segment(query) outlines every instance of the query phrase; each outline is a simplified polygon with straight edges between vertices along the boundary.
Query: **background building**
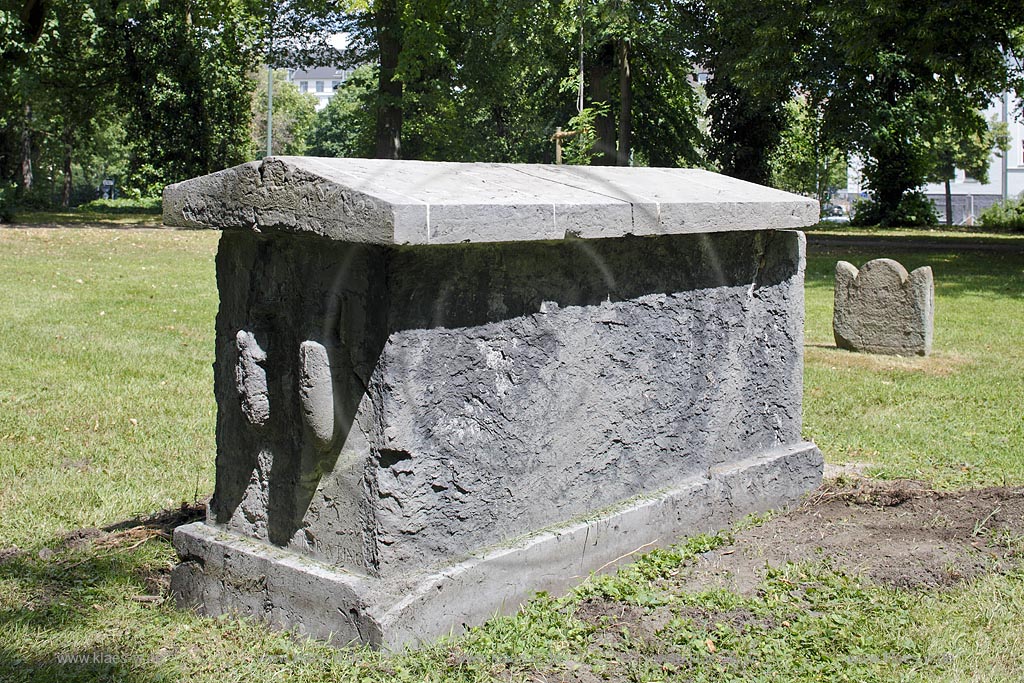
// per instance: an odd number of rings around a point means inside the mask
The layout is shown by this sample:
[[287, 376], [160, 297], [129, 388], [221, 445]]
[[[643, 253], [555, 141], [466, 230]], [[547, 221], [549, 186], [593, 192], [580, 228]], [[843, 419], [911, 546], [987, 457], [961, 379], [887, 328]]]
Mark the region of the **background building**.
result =
[[317, 98], [316, 110], [318, 111], [324, 108], [333, 96], [335, 91], [348, 76], [352, 73], [352, 69], [340, 69], [333, 67], [315, 67], [308, 70], [288, 70], [288, 80], [296, 84], [300, 92], [312, 94]]

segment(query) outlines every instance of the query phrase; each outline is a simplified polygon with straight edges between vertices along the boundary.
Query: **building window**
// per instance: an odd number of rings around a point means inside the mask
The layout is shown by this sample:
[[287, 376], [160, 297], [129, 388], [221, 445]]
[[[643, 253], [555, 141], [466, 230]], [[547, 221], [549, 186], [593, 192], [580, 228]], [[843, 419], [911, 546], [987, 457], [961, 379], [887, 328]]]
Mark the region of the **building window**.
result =
[[316, 92], [320, 93], [325, 91], [324, 90], [324, 81], [320, 80], [316, 81]]
[[300, 92], [304, 93], [308, 93], [309, 82], [304, 80], [299, 82], [299, 86]]
[[334, 80], [331, 87], [332, 91], [336, 91], [340, 86], [342, 82], [338, 80]]

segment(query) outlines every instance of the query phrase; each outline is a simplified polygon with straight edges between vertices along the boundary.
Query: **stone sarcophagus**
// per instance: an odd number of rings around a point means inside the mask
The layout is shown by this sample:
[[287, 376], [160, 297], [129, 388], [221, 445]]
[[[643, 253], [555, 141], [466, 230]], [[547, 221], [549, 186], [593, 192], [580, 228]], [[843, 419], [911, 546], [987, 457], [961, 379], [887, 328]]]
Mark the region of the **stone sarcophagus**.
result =
[[514, 609], [537, 590], [559, 592], [639, 550], [722, 527], [741, 515], [786, 504], [819, 484], [821, 453], [801, 439], [804, 238], [795, 229], [818, 220], [816, 202], [698, 170], [470, 164], [281, 157], [241, 166], [169, 187], [163, 199], [168, 225], [223, 229], [216, 267], [221, 304], [216, 323], [215, 391], [218, 404], [216, 486], [207, 521], [178, 528], [173, 539], [182, 560], [171, 582], [179, 601], [212, 613], [239, 611], [342, 644], [355, 641], [390, 647], [422, 642]]

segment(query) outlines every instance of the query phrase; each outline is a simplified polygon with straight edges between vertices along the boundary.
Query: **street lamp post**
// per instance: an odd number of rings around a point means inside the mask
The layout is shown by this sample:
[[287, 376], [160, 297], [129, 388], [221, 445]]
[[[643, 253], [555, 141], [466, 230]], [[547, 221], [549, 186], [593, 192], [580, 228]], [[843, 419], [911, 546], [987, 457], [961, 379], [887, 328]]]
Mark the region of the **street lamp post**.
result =
[[272, 66], [268, 64], [267, 68], [268, 76], [267, 99], [267, 139], [266, 156], [272, 156], [272, 133], [273, 111], [273, 70]]

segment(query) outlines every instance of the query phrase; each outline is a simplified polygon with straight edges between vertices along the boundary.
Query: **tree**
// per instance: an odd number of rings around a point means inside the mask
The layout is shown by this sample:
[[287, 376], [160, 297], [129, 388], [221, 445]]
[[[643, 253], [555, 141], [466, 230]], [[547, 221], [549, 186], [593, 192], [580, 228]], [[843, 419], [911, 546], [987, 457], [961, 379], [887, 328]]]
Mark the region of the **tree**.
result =
[[[551, 159], [549, 139], [557, 126], [564, 126], [584, 108], [594, 114], [595, 147], [587, 157], [597, 163], [629, 163], [635, 150], [647, 161], [675, 165], [699, 161], [700, 134], [697, 125], [697, 98], [686, 79], [689, 67], [678, 59], [686, 40], [669, 3], [661, 0], [602, 0], [596, 3], [512, 0], [433, 0], [413, 3], [403, 0], [379, 0], [348, 16], [349, 64], [375, 63], [378, 81], [372, 104], [376, 115], [376, 155], [434, 159], [542, 161]], [[580, 109], [574, 106], [580, 78], [581, 28], [582, 33], [584, 100]]]
[[[593, 118], [594, 144], [590, 162], [599, 165], [628, 165], [634, 162], [634, 153], [639, 153], [640, 160], [657, 165], [672, 166], [699, 164], [703, 139], [698, 127], [699, 110], [697, 93], [687, 79], [692, 65], [680, 55], [692, 54], [693, 26], [686, 15], [678, 13], [672, 2], [661, 0], [600, 0], [593, 3], [580, 3], [579, 10], [565, 20], [583, 51], [584, 108], [591, 108], [596, 114]], [[579, 77], [578, 67], [573, 75]]]
[[46, 56], [37, 69], [37, 79], [48, 95], [36, 109], [44, 114], [49, 126], [47, 144], [59, 158], [62, 180], [60, 203], [64, 208], [70, 205], [74, 181], [73, 163], [92, 149], [104, 120], [114, 116], [106, 84], [109, 74], [100, 49], [100, 30], [93, 10], [78, 3], [50, 2], [54, 25], [44, 38]]
[[[0, 165], [5, 180], [13, 176], [9, 158], [18, 157], [16, 172], [23, 200], [48, 200], [60, 178], [60, 203], [66, 207], [70, 203], [74, 185], [74, 167], [95, 148], [99, 129], [113, 114], [106, 80], [107, 68], [100, 46], [101, 31], [92, 6], [63, 0], [49, 0], [45, 2], [26, 2], [19, 18], [10, 10], [3, 11], [0, 32], [6, 33], [4, 63], [0, 76], [4, 97], [0, 109], [0, 126], [5, 160]], [[43, 176], [51, 181], [49, 187], [38, 184], [35, 170], [44, 169]]]
[[32, 191], [34, 180], [33, 166], [34, 136], [33, 103], [37, 88], [33, 70], [42, 52], [40, 41], [49, 17], [44, 3], [30, 0], [24, 3], [14, 1], [6, 2], [0, 11], [0, 45], [2, 49], [0, 68], [0, 119], [3, 133], [2, 159], [5, 178], [17, 178], [19, 195], [23, 197]]
[[325, 108], [318, 113], [307, 139], [308, 153], [314, 156], [337, 157], [372, 157], [374, 152], [375, 134], [375, 118], [371, 109], [365, 104], [371, 98], [377, 83], [374, 69], [367, 64], [356, 69], [339, 87]]
[[928, 182], [940, 182], [944, 183], [946, 224], [952, 226], [952, 201], [950, 184], [955, 175], [957, 168], [963, 170], [966, 174], [982, 183], [988, 182], [989, 160], [993, 152], [1002, 156], [1009, 148], [1009, 139], [1007, 123], [995, 120], [985, 121], [984, 117], [978, 114], [973, 132], [963, 136], [962, 131], [951, 128], [943, 129], [932, 142], [930, 149], [929, 169], [927, 178]]
[[[301, 155], [307, 152], [307, 139], [312, 132], [317, 118], [316, 99], [313, 95], [300, 92], [294, 83], [287, 81], [287, 71], [279, 69], [273, 72], [274, 83], [273, 110], [272, 153], [276, 155]], [[266, 149], [267, 95], [267, 83], [261, 80], [252, 97], [252, 138], [255, 149], [249, 153], [255, 156], [261, 156]]]
[[245, 161], [250, 148], [250, 97], [254, 87], [251, 75], [259, 57], [251, 31], [255, 17], [242, 13], [231, 3], [203, 5], [186, 0], [111, 0], [102, 17], [105, 26], [107, 55], [118, 65], [115, 83], [121, 106], [127, 114], [126, 129], [130, 163], [125, 184], [144, 195], [156, 194], [168, 183], [211, 172]]
[[239, 5], [226, 4], [224, 13], [247, 19], [253, 50], [265, 64], [275, 68], [301, 68], [334, 64], [340, 61], [342, 54], [331, 42], [331, 36], [341, 30], [341, 13], [359, 5], [360, 2], [329, 0], [241, 0]]
[[683, 6], [701, 24], [698, 55], [715, 74], [709, 90], [713, 142], [710, 150], [724, 172], [755, 180], [765, 175], [772, 149], [778, 144], [784, 120], [780, 107], [797, 91], [819, 105], [824, 137], [836, 146], [856, 153], [865, 160], [865, 175], [884, 222], [896, 214], [902, 198], [925, 181], [929, 145], [943, 129], [952, 128], [960, 135], [970, 134], [974, 112], [984, 107], [991, 95], [1014, 83], [1019, 89], [1024, 78], [1018, 61], [1012, 69], [1004, 55], [1020, 54], [1024, 35], [1024, 5], [1006, 0], [922, 4], [906, 0], [767, 0], [760, 2], [693, 0]]
[[829, 200], [832, 189], [846, 185], [846, 156], [829, 141], [825, 134], [820, 109], [803, 97], [796, 97], [784, 106], [787, 123], [781, 134], [780, 141], [770, 159], [772, 185], [777, 188], [814, 197], [823, 205]]
[[1012, 84], [1020, 88], [1023, 76], [1019, 63], [1012, 67], [1004, 55], [1021, 54], [1024, 20], [1024, 5], [1006, 0], [922, 4], [908, 0], [799, 0], [792, 2], [756, 3], [760, 19], [749, 26], [746, 50], [727, 59], [738, 82], [753, 93], [778, 93], [780, 86], [802, 91], [821, 104], [825, 134], [837, 145], [852, 150], [865, 159], [865, 175], [883, 224], [898, 213], [900, 202], [926, 180], [930, 145], [944, 130], [951, 129], [959, 136], [971, 134], [976, 110], [983, 109], [993, 94]]
[[[790, 46], [798, 45], [800, 24], [790, 5], [773, 0], [765, 2], [736, 2], [729, 0], [695, 0], [682, 4], [683, 10], [695, 27], [695, 56], [713, 75], [706, 85], [710, 134], [708, 155], [722, 173], [755, 183], [768, 184], [771, 179], [771, 157], [781, 140], [786, 121], [784, 106], [793, 97], [794, 81], [786, 67], [793, 56]], [[752, 44], [758, 31], [775, 34], [759, 38], [773, 42], [761, 48], [774, 50], [768, 63], [751, 68], [750, 59]], [[767, 76], [762, 72], [766, 69], [774, 69]]]

